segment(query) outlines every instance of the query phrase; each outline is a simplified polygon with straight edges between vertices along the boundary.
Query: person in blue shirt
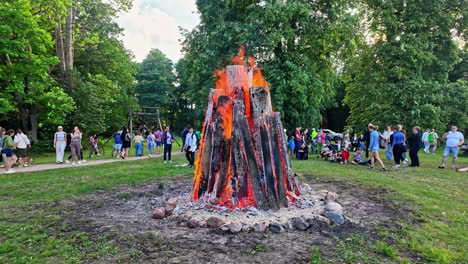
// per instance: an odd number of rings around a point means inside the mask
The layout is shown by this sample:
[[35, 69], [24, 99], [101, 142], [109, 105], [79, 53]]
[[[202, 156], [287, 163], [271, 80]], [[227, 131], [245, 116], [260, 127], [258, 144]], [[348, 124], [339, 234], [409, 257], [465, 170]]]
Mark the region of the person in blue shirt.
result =
[[370, 140], [368, 149], [371, 153], [371, 160], [370, 169], [374, 169], [374, 167], [375, 161], [379, 162], [382, 167], [381, 171], [386, 171], [386, 168], [379, 156], [380, 140], [380, 133], [377, 131], [379, 127], [372, 124], [368, 124], [368, 129], [370, 133]]
[[404, 161], [403, 153], [406, 152], [405, 141], [405, 136], [402, 131], [403, 129], [402, 125], [397, 125], [396, 130], [391, 139], [391, 142], [394, 156], [395, 164], [395, 168], [399, 168], [402, 161]]
[[121, 138], [122, 130], [118, 130], [114, 138], [114, 148], [117, 152], [117, 158], [120, 158], [121, 154], [122, 147], [122, 143], [123, 143]]
[[290, 155], [292, 155], [294, 153], [295, 149], [295, 144], [294, 137], [291, 137], [288, 143], [290, 150]]

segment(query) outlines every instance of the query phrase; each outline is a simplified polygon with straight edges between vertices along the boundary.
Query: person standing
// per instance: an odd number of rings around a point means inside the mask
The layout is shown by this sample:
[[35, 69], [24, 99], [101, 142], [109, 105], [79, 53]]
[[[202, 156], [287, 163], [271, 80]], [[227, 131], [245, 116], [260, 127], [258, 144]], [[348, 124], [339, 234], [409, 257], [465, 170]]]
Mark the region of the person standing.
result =
[[429, 138], [428, 136], [429, 143], [432, 149], [432, 154], [435, 154], [436, 148], [437, 150], [438, 140], [439, 136], [438, 135], [435, 130], [436, 129], [431, 129], [431, 132], [429, 134]]
[[446, 146], [444, 150], [442, 164], [438, 167], [442, 169], [445, 168], [447, 159], [448, 158], [451, 153], [453, 158], [452, 164], [452, 168], [456, 168], [457, 164], [458, 153], [460, 149], [464, 142], [464, 137], [462, 133], [458, 131], [458, 127], [456, 126], [452, 126], [450, 131], [444, 134], [442, 138], [446, 140]]
[[142, 156], [143, 154], [143, 137], [139, 133], [135, 136], [134, 140], [135, 146], [135, 156], [138, 157]]
[[399, 168], [402, 161], [404, 161], [403, 154], [406, 150], [406, 148], [404, 144], [405, 142], [405, 136], [402, 132], [402, 125], [397, 125], [396, 132], [393, 134], [392, 139], [392, 145], [394, 158], [395, 164], [395, 168]]
[[316, 137], [317, 139], [318, 153], [321, 153], [322, 150], [324, 145], [326, 144], [326, 139], [327, 135], [326, 134], [323, 130], [323, 128], [320, 128], [319, 132], [318, 132]]
[[154, 134], [157, 150], [157, 153], [158, 155], [161, 154], [161, 147], [163, 144], [163, 139], [162, 141], [163, 134], [160, 129], [157, 129], [157, 130]]
[[117, 154], [116, 159], [120, 158], [121, 154], [122, 147], [122, 143], [123, 143], [121, 138], [122, 132], [122, 130], [118, 130], [114, 138], [114, 150], [116, 150]]
[[172, 163], [171, 157], [172, 147], [172, 143], [174, 139], [173, 134], [170, 130], [170, 128], [168, 125], [165, 129], [165, 132], [163, 133], [164, 151], [164, 163], [167, 163], [167, 161], [171, 163]]
[[348, 129], [344, 132], [343, 136], [344, 146], [347, 150], [351, 143], [351, 135], [349, 129]]
[[155, 138], [153, 133], [150, 129], [150, 131], [148, 131], [148, 135], [147, 138], [149, 154], [149, 155], [147, 156], [152, 157], [154, 148], [155, 148]]
[[3, 138], [2, 155], [4, 155], [4, 159], [6, 171], [5, 173], [14, 173], [15, 171], [11, 169], [14, 164], [16, 163], [17, 159], [16, 155], [15, 155], [13, 150], [15, 146], [15, 144], [13, 138], [14, 134], [14, 130], [13, 129], [9, 129], [8, 131], [7, 129], [6, 136]]
[[77, 160], [79, 165], [80, 163], [81, 165], [80, 154], [82, 147], [81, 145], [82, 133], [79, 129], [78, 127], [74, 127], [74, 131], [71, 134], [71, 140], [70, 144], [71, 152], [72, 158], [71, 156], [72, 161], [72, 165], [75, 165], [75, 160]]
[[[366, 158], [370, 157], [369, 156], [369, 151], [370, 137], [370, 133], [371, 133], [369, 129], [366, 129], [364, 133], [363, 140], [365, 142]], [[373, 124], [369, 123], [371, 124], [368, 124], [368, 127]]]
[[294, 133], [294, 137], [295, 147], [294, 153], [296, 153], [300, 147], [301, 145], [301, 140], [302, 136], [301, 131], [301, 127], [297, 127]]
[[181, 131], [180, 136], [182, 140], [182, 147], [181, 152], [185, 151], [184, 150], [186, 136], [188, 132], [188, 128], [186, 127]]
[[413, 133], [412, 135], [408, 137], [409, 153], [409, 154], [411, 161], [410, 167], [419, 167], [420, 165], [419, 160], [418, 153], [421, 147], [421, 137], [420, 132], [421, 128], [417, 126], [413, 127]]
[[186, 134], [184, 149], [186, 152], [186, 157], [188, 161], [189, 162], [188, 167], [192, 168], [194, 167], [195, 157], [195, 153], [197, 149], [197, 137], [194, 133], [194, 132], [193, 128], [189, 128], [187, 135]]
[[379, 127], [372, 124], [369, 124], [368, 127], [370, 137], [368, 150], [371, 152], [371, 160], [370, 169], [374, 169], [374, 167], [375, 161], [379, 162], [381, 166], [381, 171], [386, 171], [386, 168], [379, 156], [380, 140], [380, 133], [377, 131]]
[[129, 129], [124, 127], [122, 130], [121, 141], [122, 139], [122, 150], [121, 155], [122, 159], [124, 159], [128, 158], [129, 154], [129, 150], [131, 146], [131, 136], [129, 132]]
[[315, 128], [313, 128], [311, 134], [311, 138], [312, 140], [316, 138], [317, 134], [317, 132]]
[[393, 158], [393, 154], [392, 147], [390, 143], [390, 138], [393, 133], [391, 126], [387, 126], [385, 131], [383, 134], [383, 138], [385, 142], [386, 159], [388, 160], [392, 160]]
[[[15, 146], [14, 147], [16, 150], [16, 155], [19, 159], [20, 163], [22, 163], [22, 159], [26, 158], [27, 156], [27, 149], [31, 147], [30, 141], [28, 137], [23, 133], [21, 129], [17, 129], [14, 139]], [[24, 166], [29, 166], [26, 164], [24, 164]]]
[[1, 168], [5, 167], [6, 159], [3, 158], [4, 154], [2, 153], [3, 145], [4, 138], [6, 137], [5, 133], [5, 129], [1, 127], [0, 128], [0, 168]]
[[424, 145], [424, 147], [423, 151], [426, 153], [430, 152], [429, 151], [430, 145], [429, 139], [430, 129], [426, 129], [424, 133], [422, 135], [422, 139], [421, 139]]
[[54, 147], [56, 150], [56, 162], [57, 164], [61, 164], [65, 161], [63, 161], [65, 149], [67, 141], [67, 136], [66, 132], [63, 131], [63, 127], [62, 126], [58, 126], [58, 130], [54, 135]]
[[90, 141], [90, 145], [89, 158], [92, 158], [94, 153], [95, 154], [98, 156], [100, 156], [101, 155], [98, 148], [98, 138], [96, 134], [90, 136], [89, 141]]

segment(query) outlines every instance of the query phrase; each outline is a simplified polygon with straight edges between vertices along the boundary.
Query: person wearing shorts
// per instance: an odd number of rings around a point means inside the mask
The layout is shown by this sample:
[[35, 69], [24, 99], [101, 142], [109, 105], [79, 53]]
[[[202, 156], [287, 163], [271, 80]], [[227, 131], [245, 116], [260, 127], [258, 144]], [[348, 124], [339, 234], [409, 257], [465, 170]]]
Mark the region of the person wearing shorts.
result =
[[16, 152], [16, 156], [20, 159], [26, 158], [27, 156], [27, 148], [31, 148], [30, 141], [27, 136], [23, 133], [21, 129], [17, 129], [16, 135], [14, 136], [14, 140]]
[[121, 138], [122, 132], [122, 130], [118, 130], [114, 138], [114, 150], [118, 151], [117, 152], [117, 159], [120, 158], [122, 147], [122, 143], [123, 143]]
[[157, 151], [157, 154], [160, 155], [161, 153], [161, 147], [163, 144], [163, 134], [159, 128], [154, 134]]
[[444, 134], [442, 138], [446, 140], [446, 146], [444, 150], [442, 164], [438, 167], [442, 169], [445, 168], [447, 159], [451, 154], [453, 158], [452, 164], [452, 168], [456, 168], [457, 164], [458, 155], [460, 148], [464, 143], [464, 137], [462, 133], [458, 131], [458, 127], [456, 126], [452, 126], [450, 131]]
[[2, 155], [5, 162], [6, 173], [14, 173], [14, 171], [10, 168], [16, 163], [17, 159], [16, 155], [14, 153], [13, 149], [15, 145], [14, 140], [13, 142], [14, 131], [13, 129], [9, 129], [6, 134], [6, 137], [4, 137], [3, 142]]
[[368, 149], [371, 153], [371, 163], [369, 167], [370, 169], [374, 169], [374, 165], [376, 161], [382, 166], [381, 171], [386, 171], [386, 168], [379, 156], [380, 140], [380, 133], [377, 131], [379, 127], [372, 124], [368, 124], [368, 129], [370, 133], [370, 140], [369, 144]]

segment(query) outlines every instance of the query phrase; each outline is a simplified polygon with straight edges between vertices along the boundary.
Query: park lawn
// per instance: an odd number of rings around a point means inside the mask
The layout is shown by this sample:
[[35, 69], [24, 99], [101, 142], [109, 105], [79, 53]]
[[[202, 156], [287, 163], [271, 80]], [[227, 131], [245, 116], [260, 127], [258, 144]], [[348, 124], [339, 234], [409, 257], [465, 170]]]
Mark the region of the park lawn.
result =
[[[420, 153], [421, 168], [412, 168], [406, 167], [398, 169], [391, 169], [387, 172], [381, 172], [377, 170], [369, 170], [366, 166], [358, 165], [344, 165], [327, 162], [314, 157], [306, 161], [293, 160], [293, 167], [296, 173], [304, 174], [319, 178], [338, 180], [376, 188], [383, 188], [392, 191], [390, 198], [397, 203], [402, 202], [412, 204], [414, 212], [411, 222], [402, 222], [404, 227], [397, 239], [400, 249], [418, 252], [425, 262], [444, 263], [468, 263], [468, 217], [467, 212], [468, 196], [466, 190], [468, 186], [468, 174], [448, 169], [438, 169], [441, 161], [441, 151], [435, 155]], [[468, 167], [468, 158], [466, 154], [459, 158], [459, 164], [464, 167]], [[387, 167], [391, 168], [392, 164], [387, 161]], [[381, 153], [380, 157], [385, 157], [385, 153]]]
[[[67, 236], [67, 226], [62, 224], [63, 212], [50, 205], [61, 200], [76, 199], [83, 195], [98, 191], [111, 190], [125, 184], [138, 184], [180, 175], [190, 178], [192, 173], [188, 168], [174, 166], [186, 163], [183, 155], [175, 155], [175, 164], [163, 164], [160, 158], [100, 165], [87, 167], [68, 168], [31, 173], [22, 173], [0, 176], [0, 263], [79, 263], [90, 258], [98, 259], [116, 254], [119, 250], [104, 237], [100, 238], [90, 238], [85, 232]], [[398, 255], [400, 251], [418, 251], [424, 262], [443, 263], [467, 263], [467, 227], [466, 212], [467, 196], [464, 191], [467, 186], [466, 174], [454, 172], [448, 169], [442, 170], [436, 169], [441, 155], [431, 155], [421, 154], [423, 168], [417, 169], [405, 168], [384, 173], [377, 171], [369, 171], [365, 166], [332, 164], [315, 158], [305, 161], [293, 161], [293, 166], [296, 172], [304, 175], [303, 179], [312, 181], [313, 177], [343, 181], [375, 188], [384, 188], [392, 191], [390, 197], [397, 205], [401, 202], [410, 206], [414, 212], [411, 216], [401, 217], [412, 221], [402, 220], [403, 229], [396, 232], [392, 230], [381, 230], [381, 234], [390, 234], [397, 243], [389, 245], [383, 242], [368, 246], [359, 236], [352, 240], [358, 241], [353, 245], [342, 243], [339, 250], [343, 250], [343, 261], [350, 263], [362, 263], [356, 254], [372, 250], [383, 253], [392, 259], [405, 263], [406, 259]], [[461, 165], [468, 166], [468, 158], [464, 157], [459, 160]], [[311, 263], [319, 263], [317, 255], [311, 254]], [[371, 260], [365, 263], [376, 263]]]

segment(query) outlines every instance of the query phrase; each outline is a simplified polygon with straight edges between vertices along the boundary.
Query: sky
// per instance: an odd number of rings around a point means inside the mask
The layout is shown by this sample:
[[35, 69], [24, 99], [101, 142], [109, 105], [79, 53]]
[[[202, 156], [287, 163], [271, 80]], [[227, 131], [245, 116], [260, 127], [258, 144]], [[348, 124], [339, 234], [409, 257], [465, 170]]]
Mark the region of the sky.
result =
[[120, 14], [116, 21], [124, 30], [122, 40], [127, 49], [131, 50], [134, 54], [137, 62], [141, 62], [147, 55], [151, 49], [155, 48], [160, 50], [174, 62], [176, 62], [182, 57], [180, 40], [182, 39], [182, 35], [180, 34], [179, 27], [190, 30], [194, 28], [199, 22], [199, 15], [197, 14], [195, 0], [134, 0], [132, 9], [125, 13]]

